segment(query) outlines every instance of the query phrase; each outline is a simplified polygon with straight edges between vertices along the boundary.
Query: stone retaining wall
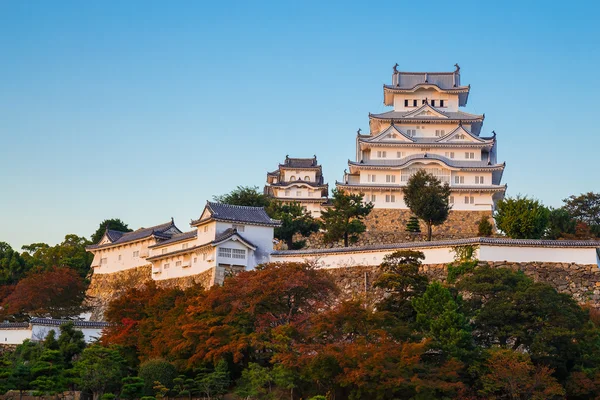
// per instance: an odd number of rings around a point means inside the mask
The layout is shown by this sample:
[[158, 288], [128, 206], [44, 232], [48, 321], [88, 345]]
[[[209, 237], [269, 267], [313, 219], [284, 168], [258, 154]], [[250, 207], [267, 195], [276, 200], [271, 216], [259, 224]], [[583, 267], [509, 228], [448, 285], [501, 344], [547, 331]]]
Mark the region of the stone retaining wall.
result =
[[[360, 246], [378, 244], [387, 244], [412, 241], [425, 241], [427, 229], [425, 224], [421, 222], [421, 234], [413, 234], [406, 232], [406, 226], [412, 214], [410, 210], [392, 209], [374, 209], [364, 220], [367, 230], [355, 245]], [[433, 227], [433, 240], [469, 238], [479, 236], [478, 227], [481, 217], [485, 216], [494, 224], [491, 211], [451, 211], [447, 220], [443, 225]], [[307, 238], [297, 236], [294, 240], [306, 240], [306, 248], [330, 248], [343, 246], [343, 242], [324, 245], [322, 241], [322, 233], [316, 233]]]
[[[152, 265], [148, 265], [108, 274], [98, 274], [92, 276], [91, 282], [86, 294], [89, 298], [88, 303], [91, 307], [92, 313], [90, 320], [95, 321], [102, 321], [104, 313], [109, 303], [123, 294], [130, 288], [136, 288], [140, 289], [152, 280]], [[179, 288], [184, 289], [196, 285], [201, 285], [207, 289], [214, 283], [215, 275], [215, 269], [213, 268], [202, 273], [191, 276], [164, 280], [154, 281], [158, 287], [169, 288]]]
[[[503, 267], [522, 271], [536, 282], [544, 282], [549, 284], [559, 292], [571, 295], [581, 304], [587, 304], [600, 309], [600, 270], [596, 264], [588, 265], [561, 263], [540, 263], [536, 262], [520, 263], [494, 262], [480, 262], [479, 266], [488, 265], [495, 268]], [[372, 285], [379, 275], [378, 266], [354, 266], [350, 267], [327, 269], [341, 289], [343, 298], [351, 298], [355, 296], [365, 296], [369, 299], [377, 299], [383, 294], [379, 291], [374, 289]], [[433, 280], [445, 281], [447, 277], [447, 264], [422, 265], [421, 272], [428, 276]]]

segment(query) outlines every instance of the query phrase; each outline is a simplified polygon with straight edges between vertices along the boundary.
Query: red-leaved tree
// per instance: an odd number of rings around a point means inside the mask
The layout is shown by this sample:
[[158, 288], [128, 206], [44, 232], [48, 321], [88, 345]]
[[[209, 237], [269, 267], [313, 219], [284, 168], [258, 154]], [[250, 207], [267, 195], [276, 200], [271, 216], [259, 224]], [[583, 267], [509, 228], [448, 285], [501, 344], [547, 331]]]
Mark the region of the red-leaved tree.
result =
[[19, 281], [12, 292], [2, 302], [1, 316], [6, 319], [15, 320], [26, 320], [33, 317], [73, 318], [85, 310], [84, 304], [86, 285], [83, 279], [73, 269], [65, 267], [61, 268], [52, 267], [48, 269], [29, 273], [26, 277]]

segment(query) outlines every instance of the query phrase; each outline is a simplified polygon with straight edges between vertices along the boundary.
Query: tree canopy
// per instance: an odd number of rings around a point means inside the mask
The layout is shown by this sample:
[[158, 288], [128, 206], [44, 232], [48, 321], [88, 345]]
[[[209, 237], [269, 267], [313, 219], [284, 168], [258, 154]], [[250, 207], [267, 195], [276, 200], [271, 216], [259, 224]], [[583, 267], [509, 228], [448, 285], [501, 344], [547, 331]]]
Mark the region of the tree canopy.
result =
[[262, 207], [267, 207], [270, 202], [270, 198], [259, 190], [258, 186], [238, 186], [233, 190], [227, 194], [213, 196], [213, 200], [220, 203], [243, 206]]
[[518, 239], [539, 239], [545, 234], [548, 223], [550, 211], [537, 200], [526, 197], [517, 196], [517, 197], [509, 197], [502, 199], [497, 203], [495, 215], [494, 217], [498, 228], [505, 233], [508, 237]]
[[370, 213], [373, 208], [373, 203], [364, 204], [363, 200], [364, 194], [350, 194], [342, 190], [334, 189], [331, 201], [331, 205], [322, 211], [321, 217], [322, 221], [322, 226], [325, 231], [323, 239], [327, 243], [334, 243], [342, 239], [346, 248], [351, 243], [355, 243], [358, 239], [360, 234], [366, 230], [366, 226], [362, 220]]
[[443, 183], [433, 175], [423, 170], [419, 170], [415, 174], [411, 176], [406, 186], [403, 190], [404, 198], [405, 203], [416, 216], [425, 222], [427, 229], [427, 240], [431, 241], [432, 237], [432, 226], [441, 224], [447, 219], [451, 207], [449, 204], [450, 188], [447, 183]]
[[114, 230], [122, 232], [130, 232], [133, 230], [128, 227], [128, 225], [118, 218], [111, 219], [106, 219], [100, 223], [98, 228], [91, 236], [91, 243], [95, 244], [99, 242], [107, 229]]
[[571, 216], [577, 221], [582, 222], [588, 225], [593, 233], [600, 238], [600, 193], [588, 192], [577, 196], [573, 195], [562, 201], [565, 203], [564, 207]]
[[283, 240], [287, 245], [288, 249], [297, 249], [303, 247], [304, 243], [302, 241], [294, 242], [294, 235], [299, 234], [304, 237], [310, 236], [310, 234], [319, 230], [319, 223], [308, 213], [304, 210], [302, 206], [298, 203], [285, 204], [278, 201], [272, 201], [268, 207], [267, 212], [271, 218], [281, 221], [281, 226], [275, 228], [274, 235], [277, 239]]

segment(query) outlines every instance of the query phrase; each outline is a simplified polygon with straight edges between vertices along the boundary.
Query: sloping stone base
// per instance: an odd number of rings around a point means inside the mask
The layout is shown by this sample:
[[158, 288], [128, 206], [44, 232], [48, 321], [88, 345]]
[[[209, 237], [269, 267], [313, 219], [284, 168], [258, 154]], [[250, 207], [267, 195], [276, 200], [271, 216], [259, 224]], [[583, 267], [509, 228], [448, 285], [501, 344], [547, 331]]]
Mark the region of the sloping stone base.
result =
[[[367, 229], [354, 245], [359, 246], [379, 244], [389, 244], [413, 241], [425, 241], [427, 229], [424, 223], [420, 223], [422, 234], [414, 234], [406, 232], [406, 226], [412, 214], [410, 210], [392, 209], [374, 209], [364, 220]], [[445, 224], [433, 227], [433, 240], [468, 238], [478, 236], [478, 226], [482, 217], [486, 216], [493, 225], [492, 211], [451, 211]], [[342, 242], [323, 245], [321, 233], [315, 233], [308, 238], [296, 237], [295, 240], [306, 240], [306, 248], [327, 248], [344, 246]]]
[[[581, 304], [586, 304], [596, 308], [600, 308], [600, 269], [596, 264], [588, 265], [561, 263], [547, 263], [533, 262], [523, 263], [501, 262], [480, 262], [480, 266], [488, 265], [494, 268], [508, 268], [522, 271], [536, 282], [544, 282], [555, 288], [558, 292], [568, 294]], [[326, 271], [332, 275], [341, 292], [341, 298], [351, 298], [359, 296], [365, 298], [369, 301], [377, 301], [384, 293], [372, 286], [380, 273], [377, 266], [354, 266], [352, 267], [326, 269]], [[421, 266], [421, 273], [427, 275], [430, 279], [445, 282], [447, 277], [447, 264], [429, 264]]]
[[[91, 308], [92, 314], [89, 320], [96, 321], [102, 321], [104, 314], [110, 302], [118, 298], [130, 288], [136, 288], [140, 289], [152, 280], [152, 265], [148, 265], [108, 274], [101, 274], [93, 275], [91, 281], [90, 285], [86, 293], [89, 298], [88, 304]], [[186, 277], [154, 281], [158, 287], [169, 288], [179, 288], [184, 289], [196, 285], [201, 285], [206, 289], [210, 288], [214, 283], [215, 279], [215, 268], [212, 268], [199, 274]]]

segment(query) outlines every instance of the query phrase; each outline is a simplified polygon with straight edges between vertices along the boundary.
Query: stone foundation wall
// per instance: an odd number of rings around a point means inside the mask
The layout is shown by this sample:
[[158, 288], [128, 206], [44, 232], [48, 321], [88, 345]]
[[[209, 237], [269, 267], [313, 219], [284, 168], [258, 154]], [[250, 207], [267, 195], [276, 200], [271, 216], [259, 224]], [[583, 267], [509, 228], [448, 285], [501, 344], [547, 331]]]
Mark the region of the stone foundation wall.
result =
[[[90, 320], [95, 321], [101, 321], [109, 303], [123, 294], [130, 288], [136, 288], [140, 289], [152, 280], [152, 265], [148, 265], [114, 273], [93, 275], [91, 281], [90, 285], [86, 293], [89, 298], [88, 303], [92, 312]], [[154, 281], [158, 287], [169, 288], [178, 288], [185, 289], [194, 285], [201, 285], [206, 289], [210, 288], [215, 282], [215, 267], [200, 274], [178, 278]]]
[[[600, 308], [600, 268], [596, 265], [586, 265], [562, 263], [541, 263], [535, 262], [521, 263], [499, 262], [480, 262], [479, 266], [488, 265], [494, 268], [510, 268], [514, 270], [520, 270], [537, 282], [548, 283], [559, 292], [571, 295], [581, 304], [588, 304], [596, 308]], [[379, 275], [378, 266], [353, 266], [355, 267], [335, 268], [325, 270], [333, 276], [341, 291], [341, 298], [350, 298], [358, 296], [365, 297], [369, 300], [376, 300], [381, 297], [383, 293], [377, 289], [373, 288], [373, 283]], [[422, 265], [421, 272], [431, 279], [444, 282], [447, 277], [447, 264]]]
[[[392, 209], [374, 209], [364, 220], [367, 230], [355, 245], [359, 246], [379, 244], [388, 244], [413, 241], [422, 241], [426, 240], [427, 227], [421, 222], [421, 234], [413, 234], [406, 231], [406, 226], [412, 214], [410, 210]], [[483, 216], [487, 216], [493, 225], [492, 211], [451, 211], [447, 220], [443, 225], [433, 227], [433, 240], [469, 238], [478, 236], [478, 225]], [[294, 240], [306, 240], [306, 248], [327, 248], [343, 246], [343, 242], [323, 245], [321, 233], [316, 233], [307, 238], [297, 236]], [[279, 247], [285, 247], [284, 243]]]

